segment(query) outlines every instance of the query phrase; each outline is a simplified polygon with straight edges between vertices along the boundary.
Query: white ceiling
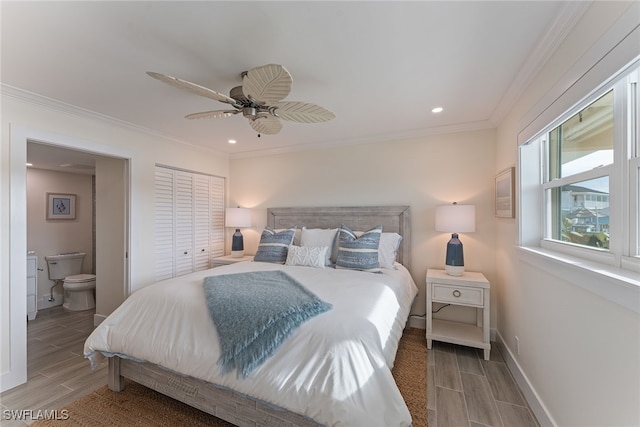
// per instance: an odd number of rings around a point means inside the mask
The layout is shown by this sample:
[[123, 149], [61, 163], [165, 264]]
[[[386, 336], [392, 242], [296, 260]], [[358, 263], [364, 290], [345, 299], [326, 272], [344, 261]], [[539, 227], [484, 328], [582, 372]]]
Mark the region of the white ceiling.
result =
[[[318, 147], [398, 139], [437, 133], [494, 127], [501, 120], [530, 78], [550, 55], [584, 3], [547, 1], [476, 1], [298, 2], [243, 1], [43, 2], [1, 1], [1, 80], [5, 89], [30, 91], [176, 140], [228, 153], [233, 157]], [[267, 63], [283, 64], [293, 76], [292, 92], [285, 100], [314, 102], [336, 113], [336, 120], [317, 124], [284, 123], [283, 130], [277, 135], [258, 137], [242, 116], [203, 120], [184, 120], [185, 114], [223, 108], [227, 105], [166, 85], [144, 74], [150, 70], [182, 78], [225, 94], [241, 81], [240, 72]], [[439, 115], [430, 112], [436, 105], [445, 108]], [[226, 143], [230, 138], [239, 141], [234, 145]]]

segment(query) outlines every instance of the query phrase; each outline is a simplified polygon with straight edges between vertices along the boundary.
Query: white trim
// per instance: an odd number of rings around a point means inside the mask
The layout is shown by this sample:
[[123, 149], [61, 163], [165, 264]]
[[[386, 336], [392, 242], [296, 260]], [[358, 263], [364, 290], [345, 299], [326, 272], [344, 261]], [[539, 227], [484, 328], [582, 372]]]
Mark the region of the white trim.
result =
[[609, 165], [598, 167], [588, 170], [576, 173], [568, 176], [547, 181], [542, 184], [542, 189], [545, 190], [562, 187], [566, 185], [576, 185], [586, 181], [604, 177], [610, 177], [614, 171], [614, 164], [609, 164]]
[[223, 157], [228, 158], [229, 154], [215, 149], [202, 146], [180, 140], [154, 130], [106, 115], [89, 110], [35, 93], [2, 83], [0, 83], [0, 95], [9, 97], [37, 106], [60, 112], [81, 118], [94, 120], [121, 128], [134, 131], [170, 142], [188, 147], [195, 150], [204, 151]]
[[557, 13], [554, 21], [549, 27], [534, 50], [528, 56], [526, 62], [510, 85], [489, 120], [496, 125], [500, 124], [535, 78], [548, 62], [589, 7], [591, 2], [567, 2], [562, 5], [561, 10]]
[[[27, 231], [26, 210], [27, 202], [26, 173], [27, 145], [29, 141], [36, 141], [97, 154], [120, 158], [128, 160], [129, 176], [127, 180], [127, 207], [131, 202], [131, 173], [132, 153], [106, 145], [10, 123], [9, 127], [10, 139], [10, 236], [9, 256], [11, 268], [9, 284], [11, 297], [10, 328], [10, 371], [3, 372], [0, 378], [0, 392], [27, 382], [27, 341], [26, 318], [26, 277]], [[131, 256], [126, 259], [125, 295], [130, 295], [131, 277]], [[127, 211], [127, 248], [132, 247], [130, 242], [132, 219], [129, 211]]]
[[0, 377], [0, 392], [3, 392], [27, 381], [27, 329], [26, 284], [27, 272], [26, 257], [27, 253], [26, 212], [26, 163], [27, 153], [26, 144], [28, 132], [25, 128], [10, 126], [10, 223], [9, 240], [10, 274], [9, 278], [10, 308], [10, 325], [9, 329], [10, 351], [9, 370], [2, 373]]
[[107, 317], [106, 315], [96, 314], [94, 314], [94, 327], [98, 326], [98, 325], [104, 321]]
[[235, 153], [229, 155], [229, 159], [235, 159], [257, 157], [321, 149], [329, 149], [337, 147], [342, 147], [381, 142], [387, 142], [391, 140], [399, 141], [415, 139], [437, 135], [495, 129], [495, 124], [487, 120], [482, 121], [468, 122], [451, 125], [383, 134], [379, 134], [367, 137], [333, 141], [325, 141], [309, 144], [298, 144], [286, 147], [276, 147], [272, 148], [266, 147], [262, 149]]
[[568, 242], [556, 240], [549, 238], [545, 238], [540, 240], [539, 244], [540, 248], [557, 253], [584, 259], [589, 261], [598, 262], [607, 265], [616, 266], [616, 256], [610, 250]]
[[637, 273], [570, 256], [541, 248], [533, 247], [517, 247], [519, 259], [524, 262], [549, 273], [573, 285], [599, 296], [634, 312], [640, 314], [640, 278]]
[[496, 337], [496, 342], [501, 344], [501, 350], [505, 350], [502, 354], [508, 368], [522, 392], [527, 402], [541, 426], [558, 426], [542, 400], [529, 380], [524, 371], [518, 363], [516, 359], [501, 334], [497, 330]]
[[596, 44], [575, 63], [537, 103], [522, 120], [521, 125], [517, 128], [522, 129], [518, 134], [518, 145], [523, 144], [538, 135], [543, 128], [577, 104], [581, 102], [585, 95], [592, 93], [592, 89], [599, 86], [601, 82], [606, 81], [638, 59], [638, 46], [637, 41], [640, 36], [640, 27], [637, 17], [640, 12], [640, 2], [635, 2], [629, 9]]

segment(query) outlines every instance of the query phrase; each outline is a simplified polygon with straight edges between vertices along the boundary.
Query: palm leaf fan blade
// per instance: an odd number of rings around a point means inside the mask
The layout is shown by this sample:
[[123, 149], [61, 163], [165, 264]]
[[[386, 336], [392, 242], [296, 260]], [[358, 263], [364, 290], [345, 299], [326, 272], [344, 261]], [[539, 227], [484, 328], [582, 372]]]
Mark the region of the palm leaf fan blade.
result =
[[242, 90], [246, 97], [260, 104], [270, 104], [280, 101], [286, 97], [291, 92], [292, 79], [291, 75], [283, 66], [274, 64], [269, 64], [249, 70], [243, 78]]
[[260, 134], [273, 135], [279, 133], [282, 128], [282, 124], [277, 118], [268, 116], [263, 116], [249, 121], [251, 126], [254, 130]]
[[238, 114], [241, 110], [216, 110], [212, 111], [209, 111], [189, 114], [184, 117], [190, 119], [217, 118], [228, 117], [233, 115]]
[[303, 123], [318, 123], [330, 120], [335, 118], [335, 114], [328, 110], [315, 104], [302, 102], [290, 101], [292, 102], [281, 102], [276, 104], [275, 107], [277, 108], [275, 112], [277, 116], [285, 120]]

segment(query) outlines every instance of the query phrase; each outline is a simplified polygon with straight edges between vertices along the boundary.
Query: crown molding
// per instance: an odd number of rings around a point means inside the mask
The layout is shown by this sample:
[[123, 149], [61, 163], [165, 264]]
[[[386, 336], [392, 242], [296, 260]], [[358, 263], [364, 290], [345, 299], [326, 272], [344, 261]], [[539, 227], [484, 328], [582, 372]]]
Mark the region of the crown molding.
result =
[[564, 2], [561, 10], [531, 53], [510, 85], [505, 94], [489, 119], [495, 126], [499, 125], [536, 76], [548, 62], [591, 4], [591, 1], [579, 1], [575, 2]]
[[178, 139], [169, 136], [145, 127], [141, 126], [103, 114], [79, 107], [51, 98], [32, 92], [6, 84], [0, 82], [0, 97], [10, 97], [29, 104], [70, 115], [78, 118], [87, 119], [104, 123], [113, 126], [147, 135], [152, 137], [161, 139], [171, 143], [183, 145], [195, 150], [204, 151], [220, 156], [229, 157], [228, 153], [194, 144]]
[[408, 140], [421, 138], [429, 136], [482, 130], [495, 129], [495, 125], [489, 121], [482, 121], [463, 123], [451, 125], [420, 129], [390, 134], [382, 134], [374, 136], [344, 140], [319, 142], [311, 144], [304, 144], [292, 146], [276, 147], [230, 154], [228, 158], [232, 159], [259, 157], [291, 153], [295, 152], [334, 148], [366, 144]]

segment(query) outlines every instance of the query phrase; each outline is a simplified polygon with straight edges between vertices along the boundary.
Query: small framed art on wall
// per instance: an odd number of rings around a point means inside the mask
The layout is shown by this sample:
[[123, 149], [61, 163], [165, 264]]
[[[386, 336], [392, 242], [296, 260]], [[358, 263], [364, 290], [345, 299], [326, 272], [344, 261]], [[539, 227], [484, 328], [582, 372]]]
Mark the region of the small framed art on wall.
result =
[[496, 217], [515, 218], [515, 167], [510, 167], [496, 175], [495, 180], [495, 213]]
[[47, 193], [47, 209], [46, 218], [47, 220], [70, 219], [75, 219], [76, 217], [75, 211], [76, 199], [76, 194]]

